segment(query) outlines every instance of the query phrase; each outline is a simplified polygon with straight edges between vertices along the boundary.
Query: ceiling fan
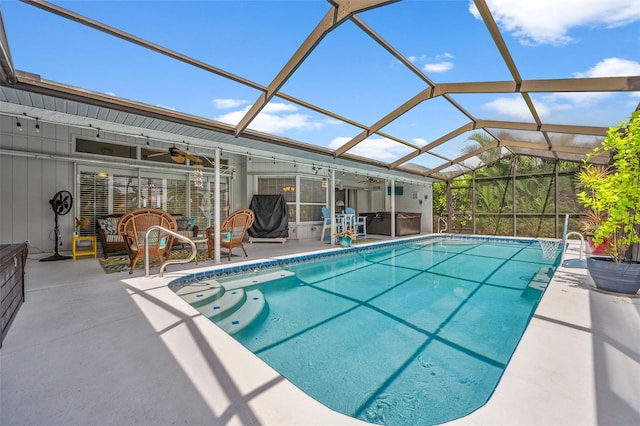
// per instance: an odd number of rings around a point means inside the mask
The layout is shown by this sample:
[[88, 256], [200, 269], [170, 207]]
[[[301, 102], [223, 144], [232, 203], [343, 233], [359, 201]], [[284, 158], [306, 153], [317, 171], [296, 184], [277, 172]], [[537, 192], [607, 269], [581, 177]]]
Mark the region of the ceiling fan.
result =
[[190, 160], [191, 164], [202, 164], [202, 159], [197, 156], [193, 155], [174, 146], [168, 149], [168, 151], [159, 151], [148, 155], [147, 158], [159, 157], [166, 155], [170, 155], [171, 160], [175, 162], [180, 164], [184, 164], [187, 159]]
[[367, 179], [362, 181], [359, 181], [359, 183], [375, 184], [379, 184], [383, 182], [382, 179], [370, 177], [367, 177]]

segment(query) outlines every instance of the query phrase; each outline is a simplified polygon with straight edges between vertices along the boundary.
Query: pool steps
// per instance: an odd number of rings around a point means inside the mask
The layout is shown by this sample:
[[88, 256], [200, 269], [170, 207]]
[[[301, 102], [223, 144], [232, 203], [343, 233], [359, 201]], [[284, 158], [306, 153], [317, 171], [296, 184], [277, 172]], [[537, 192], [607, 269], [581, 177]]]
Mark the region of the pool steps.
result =
[[224, 287], [227, 290], [235, 289], [262, 284], [266, 282], [295, 275], [294, 272], [282, 269], [278, 269], [269, 272], [257, 274], [245, 275], [247, 276], [241, 275], [230, 280], [221, 280]]
[[242, 330], [253, 323], [258, 318], [265, 308], [266, 304], [263, 294], [258, 290], [251, 290], [246, 292], [246, 300], [241, 306], [230, 315], [221, 320], [216, 321], [216, 324], [229, 334], [232, 335]]
[[210, 280], [208, 281], [198, 282], [182, 288], [175, 293], [186, 301], [186, 302], [195, 307], [203, 306], [221, 297], [225, 289], [216, 280]]
[[[255, 277], [251, 277], [240, 280], [233, 280], [224, 286], [215, 280], [211, 280], [194, 283], [177, 290], [177, 294], [229, 334], [234, 334], [250, 325], [264, 311], [266, 304], [263, 294], [258, 289], [248, 290], [244, 288], [255, 284]], [[261, 276], [261, 282], [281, 277], [282, 273], [269, 273], [269, 277]]]
[[210, 319], [215, 322], [227, 317], [240, 308], [241, 305], [245, 303], [246, 297], [245, 290], [240, 289], [230, 291], [226, 290], [222, 296], [211, 303], [196, 308], [201, 312], [201, 313]]

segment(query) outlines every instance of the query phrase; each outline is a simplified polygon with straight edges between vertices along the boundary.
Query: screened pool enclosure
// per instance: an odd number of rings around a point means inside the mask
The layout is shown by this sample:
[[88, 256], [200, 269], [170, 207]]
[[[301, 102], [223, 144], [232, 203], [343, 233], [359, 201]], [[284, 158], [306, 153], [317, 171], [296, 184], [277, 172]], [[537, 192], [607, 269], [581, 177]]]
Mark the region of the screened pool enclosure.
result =
[[434, 184], [434, 220], [436, 229], [441, 232], [489, 235], [502, 235], [541, 238], [558, 238], [562, 236], [565, 215], [569, 213], [569, 230], [576, 231], [580, 229], [579, 219], [584, 209], [578, 202], [576, 195], [578, 191], [575, 176], [581, 165], [577, 163], [545, 159], [536, 157], [513, 155], [449, 181]]
[[[2, 3], [0, 27], [0, 106], [2, 179], [9, 190], [0, 210], [6, 241], [47, 240], [48, 201], [59, 189], [101, 190], [96, 161], [128, 166], [114, 185], [131, 195], [120, 200], [103, 191], [94, 198], [110, 202], [103, 214], [168, 198], [181, 204], [163, 207], [199, 217], [202, 227], [214, 219], [198, 194], [202, 187], [221, 190], [215, 215], [246, 206], [256, 191], [280, 192], [290, 200], [289, 220], [309, 227], [298, 235], [316, 238], [318, 215], [324, 205], [336, 210], [336, 191], [343, 191], [357, 203], [360, 212], [400, 209], [430, 217], [434, 233], [445, 228], [450, 232], [533, 237], [560, 237], [564, 214], [571, 214], [570, 230], [577, 230], [581, 208], [576, 201], [574, 176], [582, 158], [604, 139], [607, 129], [630, 117], [640, 94], [640, 58], [635, 35], [640, 28], [636, 3], [588, 2], [581, 15], [566, 21], [568, 3], [526, 3], [542, 9], [527, 14], [522, 3], [479, 0], [451, 2], [394, 0], [289, 2], [283, 9], [275, 2], [54, 2], [25, 0]], [[150, 154], [176, 149], [213, 162], [151, 164]], [[105, 142], [126, 148], [128, 157], [106, 161], [96, 149]], [[404, 198], [392, 201], [387, 188], [405, 185]], [[97, 174], [92, 186], [79, 178], [84, 172]], [[603, 165], [609, 162], [608, 154], [590, 160]], [[62, 225], [73, 232], [71, 219]], [[88, 141], [81, 151], [77, 140]], [[25, 194], [38, 205], [30, 207]]]

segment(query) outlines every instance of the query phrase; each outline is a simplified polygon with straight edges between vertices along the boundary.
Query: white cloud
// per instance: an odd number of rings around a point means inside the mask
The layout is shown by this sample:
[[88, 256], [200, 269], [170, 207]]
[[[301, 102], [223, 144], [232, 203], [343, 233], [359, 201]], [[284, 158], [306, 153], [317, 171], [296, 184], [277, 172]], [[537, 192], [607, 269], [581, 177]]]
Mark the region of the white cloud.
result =
[[429, 72], [434, 73], [445, 72], [451, 70], [453, 67], [453, 63], [446, 61], [442, 62], [436, 63], [430, 63], [426, 64], [423, 66], [423, 70]]
[[218, 109], [225, 109], [236, 108], [240, 106], [245, 105], [249, 103], [249, 101], [240, 99], [223, 98], [213, 99], [213, 105]]
[[[371, 159], [386, 162], [392, 162], [412, 151], [412, 149], [387, 138], [372, 137], [364, 140], [348, 151], [349, 153]], [[352, 139], [351, 137], [339, 137], [332, 140], [328, 147], [331, 149], [337, 149]]]
[[[319, 129], [336, 122], [335, 120], [319, 120], [313, 119], [310, 115], [297, 112], [298, 108], [294, 105], [281, 103], [269, 103], [263, 109], [259, 115], [250, 123], [249, 128], [267, 133], [276, 134], [281, 134], [287, 131], [294, 130], [314, 130]], [[244, 109], [230, 112], [214, 118], [214, 120], [234, 125], [237, 125], [251, 107], [247, 105]]]
[[265, 112], [269, 113], [292, 112], [297, 111], [298, 108], [294, 105], [290, 104], [278, 103], [268, 103], [263, 109], [262, 111]]
[[451, 70], [454, 66], [453, 62], [449, 61], [455, 57], [450, 53], [446, 52], [444, 53], [435, 55], [434, 57], [427, 57], [425, 54], [419, 57], [413, 56], [409, 57], [411, 62], [415, 63], [415, 62], [419, 61], [425, 63], [422, 66], [422, 70], [431, 73], [436, 73], [445, 72]]
[[[536, 110], [541, 117], [549, 116], [552, 112], [563, 111], [578, 107], [590, 107], [609, 98], [612, 94], [604, 92], [568, 92], [549, 94], [538, 98], [534, 103]], [[620, 58], [607, 58], [585, 71], [572, 73], [577, 78], [590, 78], [620, 76], [631, 76], [640, 75], [640, 63]], [[508, 98], [502, 97], [484, 105], [501, 114], [519, 119], [530, 119], [531, 115], [525, 103], [520, 97]], [[640, 92], [629, 92], [632, 106], [636, 99], [640, 98]]]
[[[531, 120], [532, 116], [524, 100], [520, 97], [506, 98], [502, 97], [494, 100], [486, 104], [484, 106], [501, 114], [523, 120]], [[536, 102], [535, 104], [536, 110], [541, 117], [548, 115], [550, 111], [549, 107], [545, 104], [541, 102]]]
[[[571, 29], [582, 26], [610, 28], [625, 25], [640, 19], [640, 0], [600, 0], [596, 1], [574, 0], [545, 0], [525, 1], [503, 0], [487, 0], [488, 5], [499, 27], [519, 38], [522, 44], [538, 44], [563, 45], [574, 41], [569, 34]], [[471, 0], [469, 10], [476, 18], [480, 19], [479, 13]]]
[[[620, 58], [613, 57], [604, 59], [586, 71], [573, 73], [574, 77], [579, 78], [591, 78], [621, 76], [633, 76], [640, 75], [640, 63], [638, 62]], [[601, 102], [612, 95], [609, 93], [598, 93], [591, 92], [587, 93], [558, 93], [549, 98], [556, 100], [565, 100], [575, 105], [586, 106], [590, 106]], [[631, 97], [636, 92], [632, 92]]]
[[574, 73], [574, 77], [600, 77], [623, 76], [635, 76], [640, 75], [640, 63], [638, 62], [620, 58], [613, 57], [611, 58], [607, 58], [597, 63], [595, 66], [584, 72], [578, 72]]
[[441, 61], [439, 60], [448, 59], [453, 59], [454, 57], [453, 55], [447, 52], [442, 54], [436, 55], [436, 60]]
[[612, 94], [608, 93], [586, 92], [584, 93], [572, 92], [570, 93], [557, 93], [549, 97], [549, 99], [555, 101], [559, 101], [563, 100], [572, 104], [583, 108], [592, 106], [609, 98]]

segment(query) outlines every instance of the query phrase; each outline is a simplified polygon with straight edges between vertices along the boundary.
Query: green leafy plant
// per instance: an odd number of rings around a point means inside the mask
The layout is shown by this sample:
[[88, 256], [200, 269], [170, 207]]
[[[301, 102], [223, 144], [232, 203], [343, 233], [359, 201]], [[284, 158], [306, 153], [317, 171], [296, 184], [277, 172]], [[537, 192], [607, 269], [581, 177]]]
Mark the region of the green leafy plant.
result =
[[[586, 183], [595, 182], [605, 178], [609, 173], [609, 167], [605, 165], [586, 165], [577, 173], [578, 186], [584, 189], [585, 195], [578, 194], [578, 197], [582, 200], [588, 197], [595, 198], [597, 195], [594, 190], [585, 187]], [[592, 209], [585, 211], [581, 216], [579, 222], [581, 231], [585, 233], [588, 237], [592, 237], [600, 225], [606, 218], [606, 213], [597, 209], [592, 208]]]
[[[595, 214], [599, 221], [594, 227], [594, 243], [599, 244], [607, 240], [607, 253], [618, 263], [624, 261], [626, 252], [632, 244], [640, 242], [638, 231], [640, 224], [640, 111], [635, 111], [628, 122], [623, 122], [618, 126], [610, 128], [601, 145], [595, 148], [587, 155], [578, 179], [584, 190], [578, 194], [578, 200]], [[607, 169], [588, 163], [591, 158], [600, 155], [604, 150], [612, 154], [612, 161]]]

